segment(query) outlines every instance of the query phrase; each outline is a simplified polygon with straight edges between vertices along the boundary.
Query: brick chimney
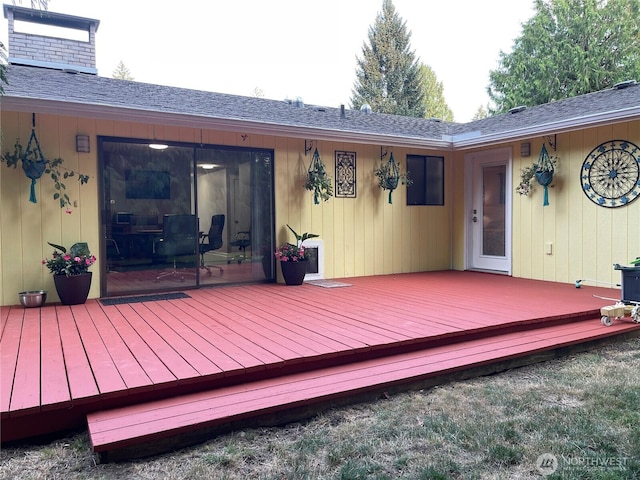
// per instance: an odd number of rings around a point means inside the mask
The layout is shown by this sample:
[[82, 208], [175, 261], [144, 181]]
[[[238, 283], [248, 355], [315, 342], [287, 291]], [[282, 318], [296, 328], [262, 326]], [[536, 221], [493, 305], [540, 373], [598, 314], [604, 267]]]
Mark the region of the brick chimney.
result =
[[[95, 56], [95, 34], [99, 25], [98, 20], [4, 4], [4, 15], [8, 20], [8, 60], [10, 64], [23, 65], [73, 71], [97, 75]], [[16, 21], [69, 29], [87, 33], [87, 40], [76, 40], [40, 34], [18, 32], [14, 29]]]

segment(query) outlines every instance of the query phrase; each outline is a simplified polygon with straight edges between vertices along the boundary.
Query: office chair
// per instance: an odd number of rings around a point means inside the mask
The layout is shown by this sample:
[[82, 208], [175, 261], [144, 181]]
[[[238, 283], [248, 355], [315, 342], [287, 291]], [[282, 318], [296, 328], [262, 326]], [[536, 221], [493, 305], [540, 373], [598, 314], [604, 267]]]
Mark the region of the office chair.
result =
[[[205, 265], [204, 254], [219, 249], [223, 246], [223, 239], [222, 234], [225, 221], [225, 215], [223, 214], [212, 215], [210, 228], [207, 234], [201, 234], [201, 241], [199, 245], [199, 252], [201, 257], [200, 268], [206, 270], [208, 275], [211, 276], [211, 268], [218, 268], [221, 276], [224, 272], [222, 267], [215, 265], [209, 266]], [[205, 238], [208, 239], [206, 243], [204, 242]]]
[[239, 256], [234, 257], [234, 260], [237, 260], [237, 263], [241, 263], [246, 260], [246, 249], [251, 243], [250, 231], [238, 231], [235, 240], [229, 242], [231, 246], [238, 247], [242, 254]]
[[157, 276], [156, 281], [167, 277], [180, 276], [180, 281], [184, 281], [184, 274], [196, 275], [196, 272], [185, 270], [177, 270], [176, 263], [179, 256], [195, 256], [196, 250], [197, 221], [195, 215], [167, 214], [163, 218], [163, 236], [158, 242], [154, 244], [154, 249], [157, 256], [171, 258], [173, 259], [173, 269]]

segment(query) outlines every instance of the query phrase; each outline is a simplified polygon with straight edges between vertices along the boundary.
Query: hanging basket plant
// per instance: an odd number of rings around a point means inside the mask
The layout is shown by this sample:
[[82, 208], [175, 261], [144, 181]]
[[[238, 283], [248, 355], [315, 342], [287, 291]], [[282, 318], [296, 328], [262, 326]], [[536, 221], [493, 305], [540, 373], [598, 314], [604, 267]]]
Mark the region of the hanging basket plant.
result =
[[328, 201], [333, 194], [332, 179], [327, 175], [325, 166], [322, 161], [316, 147], [307, 173], [307, 177], [304, 188], [313, 192], [314, 196], [314, 204], [319, 204], [321, 199], [324, 201]]
[[64, 160], [60, 158], [49, 160], [44, 157], [38, 140], [34, 128], [31, 133], [30, 139], [25, 149], [21, 144], [19, 139], [16, 140], [13, 153], [7, 152], [0, 157], [0, 161], [10, 167], [16, 168], [19, 162], [25, 174], [31, 181], [29, 201], [33, 203], [37, 203], [35, 189], [36, 181], [41, 178], [43, 174], [48, 174], [51, 178], [54, 184], [55, 192], [52, 197], [59, 202], [61, 208], [66, 208], [70, 212], [71, 201], [66, 192], [65, 180], [77, 177], [81, 185], [88, 182], [90, 176], [80, 174], [62, 167]]
[[543, 206], [549, 206], [548, 188], [552, 183], [557, 163], [557, 158], [549, 155], [545, 145], [543, 144], [538, 161], [522, 169], [520, 182], [516, 189], [517, 193], [524, 196], [528, 196], [531, 192], [533, 188], [532, 182], [534, 178], [544, 189]]
[[378, 185], [384, 190], [389, 190], [388, 203], [392, 204], [392, 194], [399, 184], [406, 185], [411, 185], [412, 182], [409, 176], [409, 172], [402, 174], [397, 163], [395, 161], [392, 152], [389, 159], [387, 162], [382, 162], [374, 169], [374, 173], [378, 180]]
[[536, 168], [535, 175], [536, 179], [540, 185], [544, 187], [544, 195], [543, 206], [549, 206], [548, 189], [549, 186], [552, 182], [555, 169], [554, 163], [549, 156], [545, 145], [543, 144]]

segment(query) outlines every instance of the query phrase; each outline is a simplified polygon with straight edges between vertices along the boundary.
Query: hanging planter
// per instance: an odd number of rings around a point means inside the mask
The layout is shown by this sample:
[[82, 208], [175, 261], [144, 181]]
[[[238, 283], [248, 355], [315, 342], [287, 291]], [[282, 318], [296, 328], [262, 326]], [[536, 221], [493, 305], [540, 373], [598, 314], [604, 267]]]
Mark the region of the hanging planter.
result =
[[304, 185], [304, 188], [313, 192], [314, 194], [314, 204], [319, 204], [321, 199], [324, 201], [328, 201], [333, 194], [332, 179], [327, 175], [325, 166], [322, 161], [316, 147], [307, 174], [307, 179]]
[[379, 186], [385, 190], [389, 190], [388, 199], [388, 203], [392, 204], [392, 193], [397, 188], [400, 183], [404, 185], [411, 185], [412, 182], [409, 177], [409, 172], [401, 175], [399, 167], [395, 161], [392, 152], [389, 159], [386, 163], [382, 163], [374, 169], [374, 173], [378, 180]]
[[[60, 158], [56, 158], [52, 160], [47, 160], [43, 155], [35, 130], [35, 118], [34, 120], [30, 138], [25, 149], [17, 138], [13, 153], [7, 152], [0, 157], [0, 162], [5, 163], [9, 167], [16, 168], [19, 162], [25, 174], [31, 181], [29, 201], [33, 203], [37, 203], [36, 193], [35, 188], [37, 180], [41, 178], [44, 173], [49, 174], [54, 184], [55, 192], [53, 195], [54, 200], [58, 200], [61, 208], [67, 207], [68, 212], [71, 205], [70, 197], [66, 194], [66, 187], [64, 180], [75, 177], [76, 173], [72, 170], [68, 170], [61, 166], [64, 160]], [[89, 175], [77, 174], [78, 181], [82, 184], [88, 183]], [[64, 174], [59, 170], [64, 169]]]
[[519, 185], [515, 188], [517, 193], [524, 196], [528, 196], [531, 192], [533, 187], [532, 184], [534, 178], [544, 189], [543, 206], [549, 206], [548, 188], [552, 183], [557, 162], [557, 158], [549, 156], [545, 145], [543, 145], [537, 162], [525, 167], [521, 171], [521, 177]]
[[549, 206], [548, 189], [549, 185], [553, 182], [553, 175], [555, 170], [553, 161], [549, 156], [545, 145], [543, 144], [539, 158], [536, 166], [535, 177], [539, 184], [544, 187], [544, 195], [543, 206]]

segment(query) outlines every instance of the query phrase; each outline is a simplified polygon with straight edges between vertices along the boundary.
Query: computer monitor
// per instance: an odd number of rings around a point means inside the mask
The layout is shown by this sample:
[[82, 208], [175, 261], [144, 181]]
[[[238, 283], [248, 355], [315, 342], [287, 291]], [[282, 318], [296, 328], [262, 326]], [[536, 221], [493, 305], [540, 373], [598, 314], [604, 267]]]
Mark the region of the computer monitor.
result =
[[116, 215], [115, 223], [119, 225], [127, 225], [131, 224], [131, 218], [133, 214], [128, 212], [117, 212]]

